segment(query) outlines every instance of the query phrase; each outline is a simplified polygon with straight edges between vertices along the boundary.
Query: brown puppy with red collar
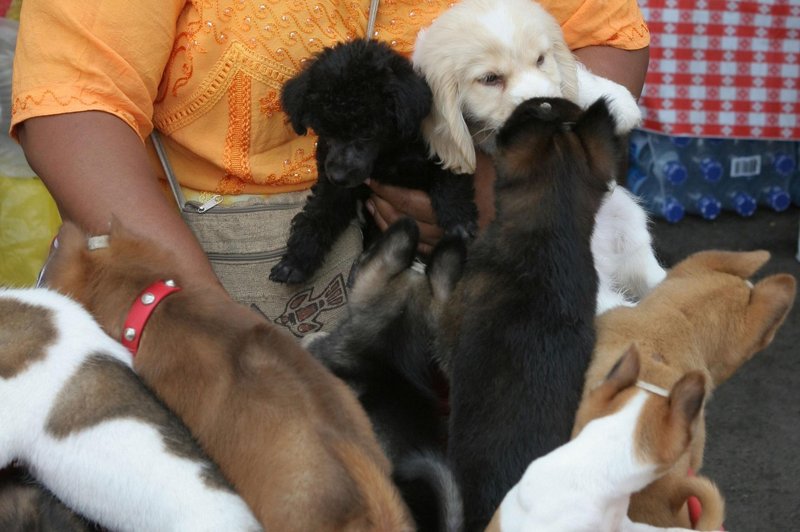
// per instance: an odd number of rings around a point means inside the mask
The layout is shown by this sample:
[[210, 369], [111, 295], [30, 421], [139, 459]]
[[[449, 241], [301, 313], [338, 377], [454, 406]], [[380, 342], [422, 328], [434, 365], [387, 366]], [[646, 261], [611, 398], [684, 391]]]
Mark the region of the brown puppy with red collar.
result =
[[76, 226], [66, 223], [58, 235], [58, 248], [47, 267], [46, 284], [80, 301], [112, 337], [121, 338], [128, 311], [146, 288], [159, 279], [174, 279], [182, 289], [167, 296], [156, 305], [143, 331], [137, 331], [139, 342], [133, 368], [192, 431], [208, 454], [221, 468], [266, 529], [283, 531], [404, 530], [413, 528], [408, 513], [390, 479], [390, 464], [379, 446], [366, 416], [352, 392], [307, 352], [290, 335], [246, 307], [233, 302], [218, 286], [199, 285], [181, 277], [170, 254], [113, 223], [107, 242], [90, 251], [87, 238]]
[[[793, 304], [796, 290], [796, 280], [789, 274], [770, 275], [754, 284], [748, 281], [770, 258], [767, 251], [742, 252], [704, 251], [692, 255], [672, 268], [665, 279], [634, 308], [618, 307], [597, 317], [597, 341], [592, 361], [587, 374], [583, 400], [577, 416], [573, 434], [577, 434], [589, 421], [607, 413], [602, 411], [603, 405], [593, 405], [591, 391], [602, 383], [623, 352], [635, 342], [641, 354], [641, 379], [661, 388], [669, 389], [687, 372], [699, 370], [706, 374], [710, 391], [730, 377], [741, 365], [770, 344]], [[699, 428], [689, 450], [666, 475], [632, 497], [629, 513], [632, 520], [659, 526], [691, 527], [685, 499], [692, 494], [703, 502], [703, 514], [697, 528], [703, 530], [718, 530], [722, 523], [722, 498], [708, 479], [687, 477], [688, 469], [696, 471], [701, 467], [705, 440], [704, 419], [701, 415]]]

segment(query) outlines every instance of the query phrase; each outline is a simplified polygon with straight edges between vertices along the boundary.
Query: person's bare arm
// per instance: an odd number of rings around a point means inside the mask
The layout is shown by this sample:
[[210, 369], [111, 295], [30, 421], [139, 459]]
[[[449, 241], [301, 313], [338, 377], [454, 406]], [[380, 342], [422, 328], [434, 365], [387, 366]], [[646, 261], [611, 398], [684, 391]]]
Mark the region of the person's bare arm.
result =
[[[432, 209], [429, 196], [421, 191], [381, 184], [373, 181], [370, 185], [373, 193], [368, 203], [379, 229], [384, 230], [401, 216], [407, 215], [417, 220], [420, 230], [420, 253], [428, 253], [441, 237], [442, 231], [435, 223], [436, 219]], [[641, 94], [649, 61], [649, 48], [632, 51], [623, 50], [606, 46], [594, 46], [576, 50], [575, 55], [590, 70], [594, 73], [626, 86], [637, 99]], [[481, 151], [477, 151], [477, 164], [475, 178], [476, 202], [479, 212], [479, 227], [484, 227], [494, 216], [494, 168], [489, 157]]]
[[190, 229], [183, 221], [175, 206], [164, 193], [152, 168], [144, 145], [134, 131], [122, 120], [110, 114], [97, 111], [87, 111], [67, 114], [30, 118], [18, 126], [19, 139], [31, 167], [41, 179], [55, 200], [62, 218], [74, 222], [92, 234], [107, 233], [112, 216], [120, 220], [126, 228], [156, 241], [176, 254], [186, 275], [200, 281], [218, 284], [217, 279], [204, 253]]
[[649, 62], [649, 47], [638, 50], [629, 51], [608, 46], [591, 46], [574, 51], [574, 55], [591, 71], [595, 74], [609, 79], [627, 87], [637, 100], [640, 96], [642, 91]]

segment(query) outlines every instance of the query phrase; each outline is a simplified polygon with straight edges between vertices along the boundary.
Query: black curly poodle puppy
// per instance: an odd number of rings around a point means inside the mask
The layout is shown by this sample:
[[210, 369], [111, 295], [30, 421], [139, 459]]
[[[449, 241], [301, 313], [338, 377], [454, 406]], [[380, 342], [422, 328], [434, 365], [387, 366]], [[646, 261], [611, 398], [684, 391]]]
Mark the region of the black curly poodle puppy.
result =
[[297, 134], [305, 134], [309, 128], [319, 136], [316, 157], [319, 177], [303, 210], [293, 218], [286, 254], [271, 270], [270, 279], [277, 282], [298, 283], [305, 281], [318, 269], [337, 238], [357, 214], [358, 207], [369, 194], [369, 189], [363, 182], [368, 178], [385, 183], [424, 190], [429, 193], [438, 224], [447, 232], [472, 237], [478, 228], [472, 176], [453, 174], [428, 158], [428, 149], [421, 135], [421, 122], [431, 110], [432, 93], [422, 78], [414, 70], [409, 60], [379, 41], [359, 39], [324, 49], [296, 76], [285, 83], [281, 96], [282, 106]]

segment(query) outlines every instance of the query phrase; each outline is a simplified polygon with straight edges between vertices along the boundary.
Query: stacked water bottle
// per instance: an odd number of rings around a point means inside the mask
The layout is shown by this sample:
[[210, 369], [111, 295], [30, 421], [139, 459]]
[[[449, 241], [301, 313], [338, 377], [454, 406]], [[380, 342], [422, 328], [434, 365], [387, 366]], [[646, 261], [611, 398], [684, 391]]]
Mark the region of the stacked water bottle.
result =
[[626, 186], [641, 198], [646, 209], [652, 214], [677, 224], [688, 212], [713, 221], [723, 210], [735, 212], [744, 217], [752, 216], [760, 206], [779, 212], [788, 209], [793, 197], [800, 206], [800, 172], [797, 164], [798, 142], [737, 139], [718, 139], [668, 136], [635, 129], [630, 138], [630, 163]]

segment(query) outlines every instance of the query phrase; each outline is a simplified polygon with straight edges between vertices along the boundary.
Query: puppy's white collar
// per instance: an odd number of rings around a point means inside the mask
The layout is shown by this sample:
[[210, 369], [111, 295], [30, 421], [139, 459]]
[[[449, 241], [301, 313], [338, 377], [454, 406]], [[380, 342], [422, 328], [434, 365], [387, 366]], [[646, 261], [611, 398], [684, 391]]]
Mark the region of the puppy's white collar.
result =
[[665, 389], [652, 384], [641, 380], [637, 380], [636, 386], [648, 392], [665, 397], [669, 398], [669, 392]]
[[99, 249], [107, 248], [109, 245], [109, 235], [101, 235], [97, 236], [89, 237], [87, 241], [87, 246], [88, 250], [93, 251]]

